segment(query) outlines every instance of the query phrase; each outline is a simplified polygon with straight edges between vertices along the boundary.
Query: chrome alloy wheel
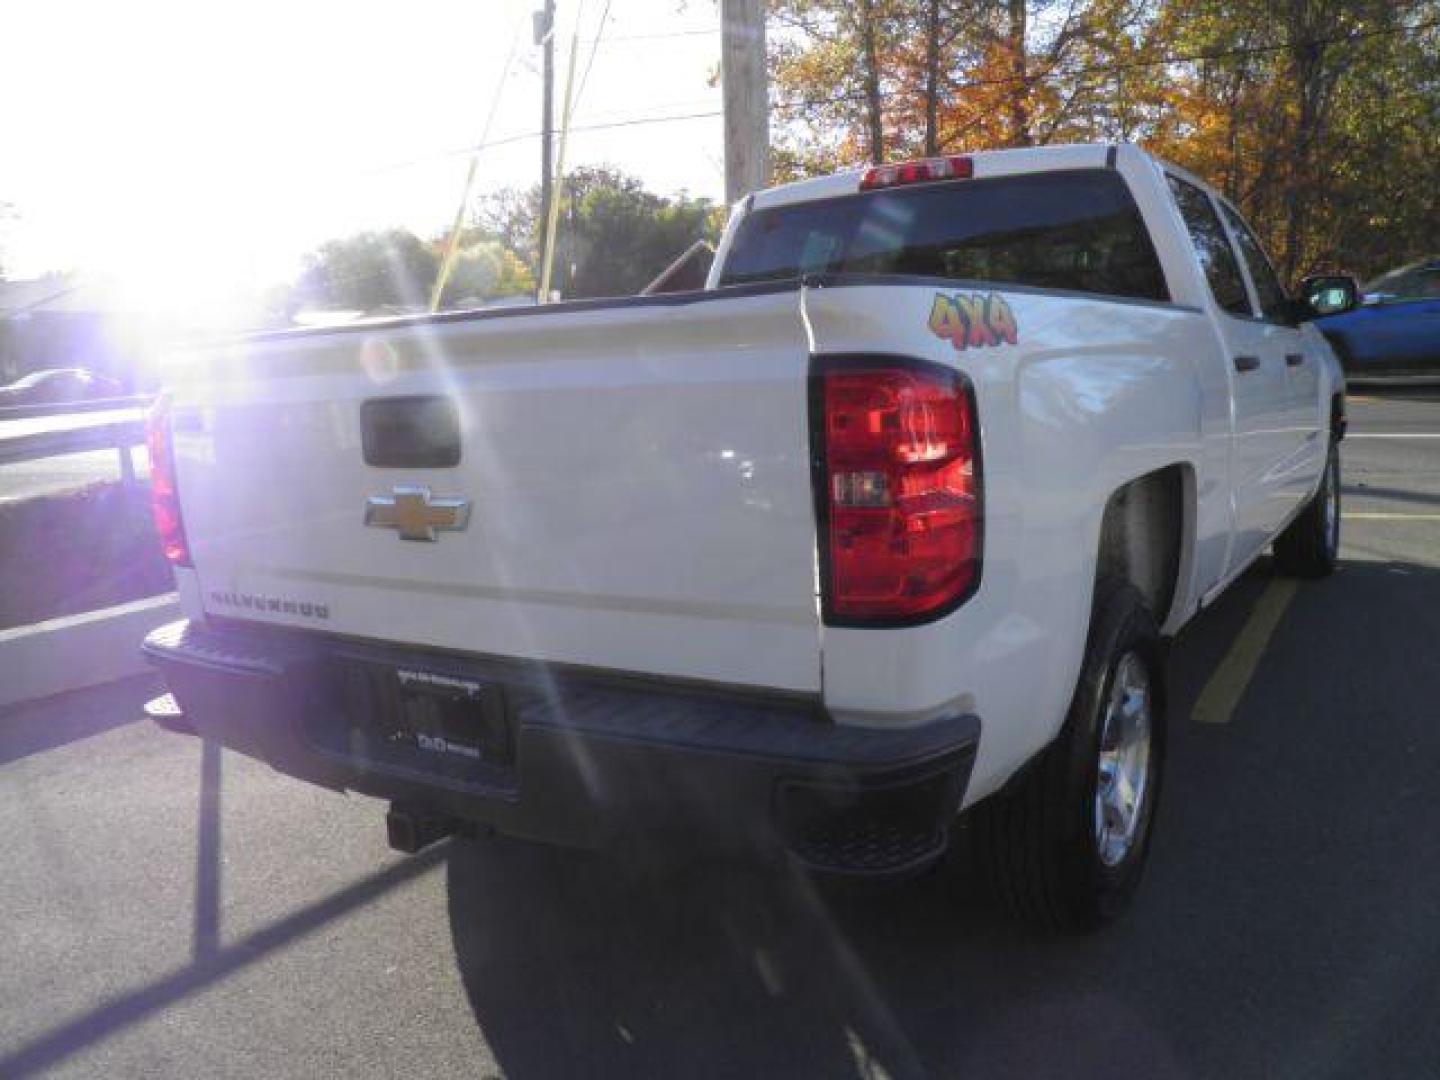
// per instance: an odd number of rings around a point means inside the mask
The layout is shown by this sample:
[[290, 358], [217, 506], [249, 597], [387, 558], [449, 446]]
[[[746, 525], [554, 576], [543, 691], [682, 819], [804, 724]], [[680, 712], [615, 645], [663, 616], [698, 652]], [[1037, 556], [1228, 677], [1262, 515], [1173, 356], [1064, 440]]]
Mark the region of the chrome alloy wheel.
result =
[[1098, 771], [1094, 806], [1094, 820], [1097, 849], [1103, 865], [1113, 868], [1123, 861], [1134, 845], [1143, 817], [1149, 785], [1152, 730], [1152, 697], [1149, 673], [1139, 654], [1127, 651], [1117, 663], [1105, 709], [1100, 736]]

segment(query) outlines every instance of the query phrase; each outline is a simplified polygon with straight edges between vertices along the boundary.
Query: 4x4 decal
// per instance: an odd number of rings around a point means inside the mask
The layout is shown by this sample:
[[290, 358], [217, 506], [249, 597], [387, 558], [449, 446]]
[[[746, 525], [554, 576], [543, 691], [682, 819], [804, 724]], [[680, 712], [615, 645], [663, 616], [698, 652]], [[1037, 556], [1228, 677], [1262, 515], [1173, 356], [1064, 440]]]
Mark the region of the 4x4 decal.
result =
[[1018, 340], [1018, 324], [1008, 302], [998, 294], [958, 293], [951, 295], [936, 293], [928, 323], [930, 330], [942, 339], [950, 341], [956, 350], [1005, 344], [1016, 344]]

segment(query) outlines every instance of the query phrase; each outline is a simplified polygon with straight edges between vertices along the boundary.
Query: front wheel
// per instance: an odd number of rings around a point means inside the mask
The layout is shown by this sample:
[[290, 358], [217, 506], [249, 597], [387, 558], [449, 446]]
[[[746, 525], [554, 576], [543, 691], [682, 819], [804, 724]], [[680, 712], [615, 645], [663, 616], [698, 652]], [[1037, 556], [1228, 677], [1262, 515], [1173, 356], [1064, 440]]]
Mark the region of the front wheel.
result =
[[1098, 583], [1084, 662], [1072, 703], [1060, 735], [1010, 787], [975, 807], [972, 831], [975, 855], [1003, 901], [1023, 920], [1050, 929], [1094, 929], [1115, 919], [1126, 906], [1139, 883], [1146, 858], [1159, 792], [1165, 737], [1163, 654], [1156, 622], [1138, 592], [1128, 582], [1106, 579]]
[[1326, 464], [1319, 489], [1297, 518], [1275, 539], [1273, 547], [1276, 570], [1283, 575], [1307, 578], [1320, 578], [1333, 573], [1338, 559], [1341, 506], [1339, 453], [1337, 442], [1332, 438], [1329, 443]]

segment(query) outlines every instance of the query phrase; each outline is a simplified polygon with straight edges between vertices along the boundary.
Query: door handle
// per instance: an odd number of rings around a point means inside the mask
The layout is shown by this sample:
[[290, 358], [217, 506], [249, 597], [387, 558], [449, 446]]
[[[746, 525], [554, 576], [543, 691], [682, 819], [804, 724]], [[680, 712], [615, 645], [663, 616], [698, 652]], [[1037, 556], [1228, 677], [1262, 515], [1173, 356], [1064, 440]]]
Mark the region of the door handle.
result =
[[1251, 355], [1238, 355], [1233, 358], [1235, 370], [1240, 373], [1245, 373], [1253, 371], [1259, 368], [1260, 364], [1260, 357]]
[[1285, 355], [1285, 360], [1288, 367], [1294, 367], [1302, 365], [1306, 356], [1302, 353], [1289, 353]]

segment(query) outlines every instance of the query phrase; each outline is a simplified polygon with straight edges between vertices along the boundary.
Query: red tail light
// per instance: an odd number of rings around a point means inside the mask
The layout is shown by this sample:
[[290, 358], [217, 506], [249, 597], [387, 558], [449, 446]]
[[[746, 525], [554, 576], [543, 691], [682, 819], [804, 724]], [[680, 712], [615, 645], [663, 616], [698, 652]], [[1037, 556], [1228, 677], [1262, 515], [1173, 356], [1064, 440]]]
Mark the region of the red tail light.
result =
[[168, 400], [163, 395], [156, 400], [147, 417], [147, 446], [149, 457], [152, 513], [165, 557], [174, 565], [187, 567], [192, 565], [182, 520], [176, 481]]
[[964, 375], [939, 365], [883, 358], [850, 358], [821, 361], [812, 380], [812, 429], [816, 438], [816, 495], [824, 557], [822, 585], [826, 622], [835, 625], [905, 624], [929, 621], [956, 608], [975, 591], [980, 579], [983, 499], [979, 441], [973, 394]]
[[963, 156], [950, 156], [914, 160], [896, 164], [875, 166], [868, 169], [861, 180], [861, 191], [955, 179], [967, 179], [973, 176], [973, 159]]

